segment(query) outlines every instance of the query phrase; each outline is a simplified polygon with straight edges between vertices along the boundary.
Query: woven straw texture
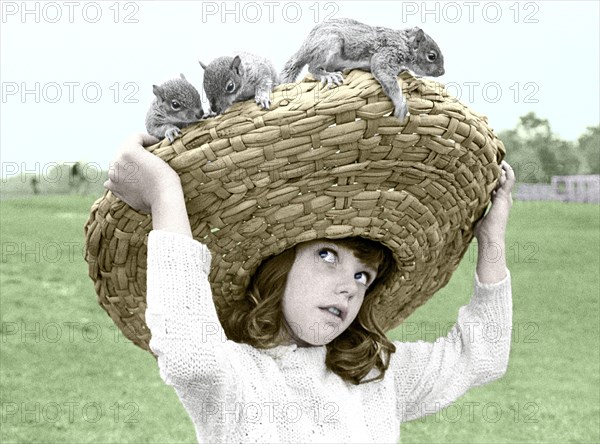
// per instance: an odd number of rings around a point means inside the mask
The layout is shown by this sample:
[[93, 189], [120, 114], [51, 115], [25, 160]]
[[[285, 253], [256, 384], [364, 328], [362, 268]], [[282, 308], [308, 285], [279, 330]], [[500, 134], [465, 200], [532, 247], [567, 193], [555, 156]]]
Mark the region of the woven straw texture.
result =
[[[147, 149], [164, 160], [180, 175], [194, 238], [207, 245], [214, 256], [209, 277], [218, 314], [223, 319], [243, 297], [251, 276], [262, 261], [298, 243], [321, 237], [334, 238], [361, 236], [382, 242], [392, 250], [399, 270], [396, 277], [382, 294], [375, 310], [383, 330], [392, 329], [448, 282], [472, 239], [474, 223], [483, 215], [500, 173], [499, 164], [506, 151], [487, 124], [487, 120], [448, 95], [441, 83], [403, 73], [399, 79], [411, 113], [405, 124], [390, 115], [394, 108], [370, 73], [354, 70], [347, 75], [342, 86], [328, 90], [309, 77], [299, 83], [282, 85], [274, 90], [271, 110], [261, 110], [252, 100], [235, 104], [224, 115], [189, 126], [173, 144], [164, 141]], [[145, 311], [147, 236], [152, 227], [150, 216], [137, 212], [108, 192], [94, 203], [85, 227], [86, 257], [99, 302], [123, 333], [137, 345], [147, 350], [150, 334], [144, 319]]]

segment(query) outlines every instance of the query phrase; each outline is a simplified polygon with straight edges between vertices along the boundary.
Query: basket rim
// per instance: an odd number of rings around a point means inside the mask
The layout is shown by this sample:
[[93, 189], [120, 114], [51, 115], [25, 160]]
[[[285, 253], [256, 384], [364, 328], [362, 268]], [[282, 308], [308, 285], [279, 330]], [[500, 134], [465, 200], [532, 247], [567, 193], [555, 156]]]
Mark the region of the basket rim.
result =
[[[429, 113], [410, 115], [404, 124], [384, 114], [391, 112], [391, 104], [372, 75], [355, 69], [346, 76], [337, 102], [324, 92], [317, 100], [286, 103], [285, 93], [298, 85], [310, 92], [319, 84], [309, 76], [296, 84], [282, 84], [274, 90], [273, 110], [256, 110], [252, 101], [237, 103], [223, 115], [191, 125], [173, 144], [163, 141], [146, 149], [169, 163], [180, 174], [194, 238], [208, 246], [213, 256], [209, 277], [215, 305], [220, 316], [243, 298], [250, 279], [262, 261], [308, 239], [359, 236], [381, 242], [393, 252], [398, 271], [374, 310], [384, 332], [395, 327], [448, 282], [471, 241], [475, 222], [484, 214], [499, 174], [505, 148], [487, 124], [487, 119], [449, 97], [440, 83], [403, 73], [400, 77], [411, 111], [429, 107]], [[145, 323], [145, 268], [147, 237], [151, 227], [151, 218], [128, 207], [108, 191], [94, 203], [85, 229], [86, 259], [100, 304], [129, 339], [146, 350], [151, 335]], [[309, 162], [312, 153], [330, 146], [341, 147], [331, 156], [348, 153], [346, 163], [327, 167], [327, 159]], [[410, 161], [426, 151], [438, 164]], [[190, 214], [202, 200], [210, 202], [206, 211]], [[230, 175], [241, 165], [247, 165], [236, 182]], [[348, 134], [360, 133], [367, 136], [347, 144]], [[279, 130], [276, 144], [261, 143]], [[331, 114], [335, 120], [335, 126], [322, 127]], [[440, 167], [443, 163], [459, 165], [452, 171]], [[232, 191], [236, 187], [245, 189], [241, 198]], [[392, 141], [390, 145], [372, 143], [386, 138]], [[290, 153], [285, 160], [278, 163], [280, 153]], [[307, 127], [318, 128], [309, 138]], [[255, 167], [262, 154], [262, 170]], [[301, 119], [287, 123], [300, 112]], [[388, 150], [388, 156], [376, 152]]]

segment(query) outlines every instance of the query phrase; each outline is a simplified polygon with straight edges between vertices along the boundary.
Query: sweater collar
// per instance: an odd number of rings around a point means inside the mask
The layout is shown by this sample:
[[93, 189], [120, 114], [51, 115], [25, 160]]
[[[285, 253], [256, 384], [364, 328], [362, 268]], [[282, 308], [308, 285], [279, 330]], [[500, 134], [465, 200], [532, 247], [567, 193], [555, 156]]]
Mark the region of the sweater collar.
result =
[[275, 347], [267, 349], [262, 349], [261, 351], [266, 354], [277, 360], [282, 360], [296, 352], [299, 352], [303, 354], [308, 353], [322, 353], [326, 350], [326, 346], [303, 347], [299, 347], [295, 344], [283, 345], [279, 345]]
[[288, 345], [279, 345], [272, 348], [266, 349], [262, 349], [261, 351], [266, 354], [270, 356], [274, 359], [282, 359], [289, 354], [294, 352], [298, 348], [296, 344], [292, 344]]

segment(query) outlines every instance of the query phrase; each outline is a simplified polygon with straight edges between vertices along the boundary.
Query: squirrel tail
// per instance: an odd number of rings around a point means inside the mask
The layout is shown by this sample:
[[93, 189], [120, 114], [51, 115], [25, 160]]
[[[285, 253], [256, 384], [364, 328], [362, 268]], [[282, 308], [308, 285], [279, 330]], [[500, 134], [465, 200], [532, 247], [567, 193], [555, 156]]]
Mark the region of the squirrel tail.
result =
[[300, 59], [297, 53], [288, 60], [284, 66], [283, 70], [281, 71], [280, 76], [281, 83], [291, 83], [295, 81], [306, 62]]

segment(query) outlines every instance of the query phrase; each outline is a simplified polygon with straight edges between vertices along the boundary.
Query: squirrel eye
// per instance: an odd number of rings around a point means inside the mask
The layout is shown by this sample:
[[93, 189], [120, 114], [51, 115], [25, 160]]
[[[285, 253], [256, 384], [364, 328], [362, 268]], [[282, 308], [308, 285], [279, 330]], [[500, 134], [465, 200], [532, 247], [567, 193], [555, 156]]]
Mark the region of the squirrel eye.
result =
[[430, 51], [427, 55], [427, 60], [430, 62], [432, 62], [436, 60], [437, 59], [437, 55], [434, 51]]
[[173, 109], [174, 110], [179, 110], [181, 108], [181, 104], [176, 100], [172, 100], [171, 102], [171, 106]]
[[229, 81], [231, 82], [228, 82], [225, 89], [227, 93], [232, 93], [235, 89], [235, 83], [233, 81]]

